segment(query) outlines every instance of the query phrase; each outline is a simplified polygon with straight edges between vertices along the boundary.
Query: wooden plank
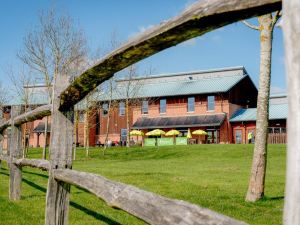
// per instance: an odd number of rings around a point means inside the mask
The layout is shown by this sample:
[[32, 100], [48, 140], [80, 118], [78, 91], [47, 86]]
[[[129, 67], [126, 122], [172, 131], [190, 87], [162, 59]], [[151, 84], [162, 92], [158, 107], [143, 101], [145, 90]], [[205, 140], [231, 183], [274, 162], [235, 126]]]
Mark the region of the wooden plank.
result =
[[53, 170], [54, 178], [63, 182], [72, 184], [85, 189], [89, 191], [105, 201], [109, 206], [121, 209], [145, 221], [150, 224], [157, 224], [172, 225], [176, 224], [187, 225], [205, 225], [209, 224], [220, 225], [245, 225], [246, 223], [232, 219], [228, 217], [190, 203], [178, 200], [174, 200], [149, 192], [144, 191], [133, 186], [109, 180], [101, 176], [89, 173], [65, 169]]
[[14, 118], [14, 121], [10, 120], [0, 123], [0, 133], [14, 122], [15, 125], [19, 125], [23, 124], [27, 122], [33, 121], [38, 119], [42, 119], [43, 117], [51, 115], [51, 105], [43, 105], [45, 106], [41, 106], [31, 111], [25, 113]]
[[300, 167], [300, 122], [300, 75], [300, 30], [300, 0], [285, 0], [283, 3], [283, 13], [282, 24], [284, 37], [285, 59], [285, 65], [287, 76], [288, 115], [287, 126], [287, 162], [286, 181], [285, 192], [284, 215], [284, 225], [300, 225]]
[[[22, 171], [22, 168], [12, 163], [9, 163], [10, 173], [9, 194], [9, 195], [10, 200], [17, 201], [15, 200], [20, 200], [21, 196]], [[9, 149], [10, 147], [10, 158], [21, 158], [22, 156], [22, 134], [21, 127], [16, 125], [12, 122]], [[12, 106], [11, 113], [11, 118], [15, 118], [16, 116], [20, 115], [21, 111], [21, 106]]]
[[113, 74], [139, 61], [163, 50], [176, 45], [187, 40], [204, 34], [212, 30], [240, 20], [269, 13], [281, 9], [281, 0], [249, 0], [245, 1], [237, 0], [203, 0], [194, 4], [178, 16], [170, 20], [148, 30], [144, 32], [135, 38], [130, 39], [128, 42], [99, 61], [92, 67], [88, 69], [82, 74], [62, 93], [61, 97], [60, 108], [63, 109], [74, 105], [86, 96], [92, 90], [96, 88], [99, 84], [113, 76]]
[[34, 168], [38, 168], [42, 170], [46, 170], [48, 171], [50, 167], [50, 162], [48, 160], [38, 159], [27, 159], [25, 158], [21, 159], [17, 159], [13, 158], [11, 162], [20, 167], [22, 167], [26, 166]]
[[60, 99], [59, 95], [63, 89], [64, 90], [69, 83], [69, 78], [65, 75], [57, 75], [55, 79], [53, 94], [53, 102], [51, 122], [51, 130], [50, 153], [50, 167], [46, 201], [46, 225], [68, 225], [69, 198], [70, 190], [70, 185], [60, 181], [55, 180], [53, 176], [53, 170], [58, 169], [72, 169], [72, 156], [73, 134], [73, 127], [74, 107], [63, 111], [58, 111]]

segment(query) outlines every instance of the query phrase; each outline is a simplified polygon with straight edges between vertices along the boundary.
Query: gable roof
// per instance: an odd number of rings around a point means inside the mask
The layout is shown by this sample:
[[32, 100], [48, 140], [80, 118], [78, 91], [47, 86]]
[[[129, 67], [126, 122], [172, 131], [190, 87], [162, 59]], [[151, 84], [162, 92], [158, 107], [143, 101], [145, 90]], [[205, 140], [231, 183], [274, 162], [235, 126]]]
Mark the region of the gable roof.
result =
[[[230, 122], [241, 122], [252, 121], [256, 121], [257, 108], [250, 108], [246, 109], [240, 109], [231, 117]], [[287, 119], [288, 111], [288, 104], [271, 104], [269, 107], [269, 120], [286, 119]]]
[[[154, 76], [143, 78], [134, 78], [132, 82], [141, 81], [140, 83], [136, 83], [136, 87], [132, 85], [130, 92], [135, 94], [129, 94], [129, 97], [134, 98], [164, 97], [173, 96], [178, 96], [202, 94], [219, 93], [223, 93], [228, 91], [241, 81], [247, 77], [250, 78], [244, 67], [234, 67], [236, 68], [231, 68], [215, 70], [201, 71], [197, 72], [173, 74], [170, 75]], [[126, 91], [128, 80], [119, 80], [117, 86], [113, 94], [113, 100], [123, 100], [126, 95]], [[104, 94], [102, 95], [98, 95], [98, 101], [105, 101], [109, 100], [109, 94]]]

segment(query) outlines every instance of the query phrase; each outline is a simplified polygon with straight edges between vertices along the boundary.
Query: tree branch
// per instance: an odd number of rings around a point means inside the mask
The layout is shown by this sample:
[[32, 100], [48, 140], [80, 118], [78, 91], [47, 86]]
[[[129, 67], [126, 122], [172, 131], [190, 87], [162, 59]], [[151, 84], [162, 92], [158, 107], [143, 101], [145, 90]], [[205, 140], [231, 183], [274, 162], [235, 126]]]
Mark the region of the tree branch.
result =
[[248, 27], [255, 30], [259, 30], [259, 27], [252, 24], [251, 24], [245, 20], [241, 21]]
[[272, 27], [274, 27], [279, 19], [282, 15], [282, 11], [280, 10], [281, 11], [276, 11], [275, 15], [273, 16]]

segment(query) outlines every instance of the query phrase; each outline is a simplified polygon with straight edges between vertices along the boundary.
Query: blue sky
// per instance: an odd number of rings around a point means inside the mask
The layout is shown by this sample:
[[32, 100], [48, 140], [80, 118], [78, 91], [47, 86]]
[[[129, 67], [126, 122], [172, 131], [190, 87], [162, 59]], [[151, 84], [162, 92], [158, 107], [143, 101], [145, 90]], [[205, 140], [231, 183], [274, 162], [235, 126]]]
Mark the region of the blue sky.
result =
[[[16, 70], [21, 66], [16, 56], [17, 52], [22, 48], [23, 38], [37, 23], [39, 13], [53, 7], [60, 13], [66, 13], [72, 17], [75, 23], [85, 32], [90, 50], [101, 49], [107, 49], [111, 34], [115, 30], [118, 34], [120, 40], [125, 41], [137, 33], [153, 25], [159, 24], [162, 20], [166, 20], [176, 15], [180, 12], [188, 5], [194, 1], [190, 0], [129, 0], [125, 1], [117, 0], [59, 0], [55, 1], [37, 0], [28, 0], [24, 1], [16, 0], [0, 0], [0, 26], [1, 30], [0, 41], [0, 81], [8, 85], [10, 84], [5, 71], [8, 65], [14, 65]], [[140, 71], [145, 71], [150, 67], [154, 68], [155, 73], [168, 73], [201, 70], [217, 68], [239, 66], [245, 66], [252, 79], [256, 85], [258, 84], [259, 66], [259, 32], [250, 29], [241, 23], [234, 23], [202, 36], [166, 50], [144, 60], [139, 63], [139, 67]], [[274, 33], [272, 75], [272, 88], [273, 92], [282, 92], [286, 90], [285, 73], [283, 59], [283, 42], [281, 29], [276, 28]], [[251, 22], [255, 23], [257, 19], [252, 19]]]

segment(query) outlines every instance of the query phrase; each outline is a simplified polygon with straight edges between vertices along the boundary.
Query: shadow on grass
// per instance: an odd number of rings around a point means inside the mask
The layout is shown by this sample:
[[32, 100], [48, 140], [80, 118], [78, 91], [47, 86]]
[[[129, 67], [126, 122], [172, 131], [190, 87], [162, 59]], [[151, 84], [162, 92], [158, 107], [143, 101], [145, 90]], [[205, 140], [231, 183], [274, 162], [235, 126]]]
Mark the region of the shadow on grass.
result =
[[72, 201], [71, 200], [70, 205], [73, 207], [81, 211], [82, 211], [88, 215], [92, 216], [93, 217], [98, 220], [100, 220], [108, 224], [109, 225], [122, 225], [116, 221], [113, 220], [107, 217], [96, 212], [82, 206]]
[[27, 184], [36, 189], [45, 193], [46, 193], [47, 189], [39, 185], [38, 185], [35, 183], [29, 180], [23, 178], [22, 181]]
[[8, 176], [10, 175], [8, 173], [0, 172], [0, 174]]
[[[70, 206], [71, 206], [79, 210], [84, 212], [86, 214], [93, 217], [98, 220], [100, 220], [108, 224], [109, 225], [121, 225], [121, 224], [105, 216], [87, 208], [76, 203], [72, 201], [70, 201]], [[46, 193], [47, 189], [33, 182], [23, 178], [22, 181], [32, 187], [44, 193]], [[0, 173], [1, 173], [8, 176], [9, 175], [1, 172]], [[81, 189], [87, 192], [89, 192], [83, 189]], [[27, 197], [30, 198], [32, 198], [32, 196]], [[27, 198], [26, 196], [25, 199]], [[73, 193], [74, 195], [74, 192]]]
[[24, 171], [23, 169], [22, 173], [30, 174], [39, 176], [45, 178], [49, 179], [48, 178], [48, 175], [43, 174], [34, 172]]
[[277, 196], [275, 197], [265, 197], [264, 200], [271, 201], [281, 200], [284, 199], [284, 196]]

